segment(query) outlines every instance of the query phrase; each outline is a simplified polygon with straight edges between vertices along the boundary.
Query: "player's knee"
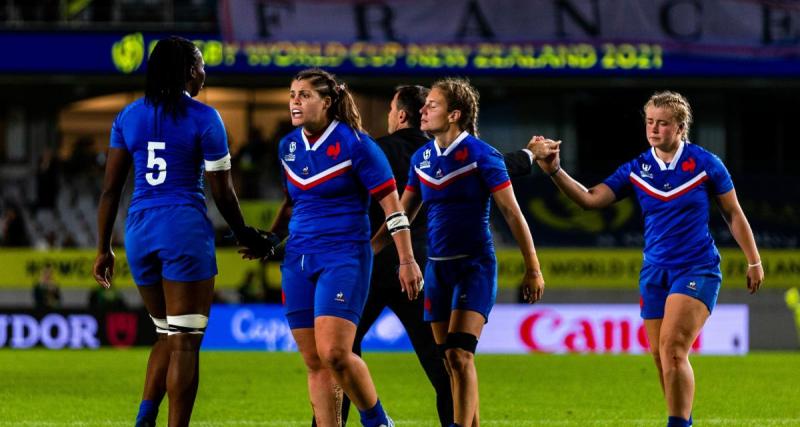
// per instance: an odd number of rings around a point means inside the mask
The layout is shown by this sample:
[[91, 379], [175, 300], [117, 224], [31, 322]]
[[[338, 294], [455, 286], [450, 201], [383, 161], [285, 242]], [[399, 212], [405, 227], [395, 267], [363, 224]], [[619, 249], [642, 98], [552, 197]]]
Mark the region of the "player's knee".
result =
[[305, 365], [308, 371], [312, 373], [319, 371], [325, 368], [320, 358], [315, 349], [312, 351], [301, 351], [301, 355], [303, 359]]
[[446, 359], [451, 369], [451, 376], [453, 372], [461, 372], [465, 370], [473, 364], [474, 355], [471, 353], [462, 349], [457, 348], [447, 349], [447, 355]]
[[478, 341], [476, 336], [468, 333], [457, 332], [453, 333], [449, 333], [445, 344], [446, 360], [452, 370], [461, 371], [465, 369], [473, 364], [474, 355]]
[[344, 370], [348, 362], [349, 357], [352, 352], [346, 348], [338, 346], [333, 346], [323, 349], [318, 349], [319, 356], [324, 366], [335, 371], [340, 371]]
[[173, 350], [184, 351], [194, 351], [198, 350], [204, 333], [208, 323], [208, 317], [200, 314], [185, 314], [187, 315], [167, 316], [167, 321], [169, 329], [168, 333], [170, 344]]
[[650, 349], [650, 353], [652, 357], [657, 364], [660, 364], [660, 351], [658, 347], [651, 347]]
[[153, 322], [155, 326], [156, 332], [160, 337], [169, 333], [169, 327], [168, 322], [166, 318], [161, 318], [153, 317], [151, 314], [150, 317]]
[[682, 340], [675, 338], [669, 338], [662, 341], [659, 350], [659, 356], [662, 366], [668, 367], [669, 366], [673, 366], [679, 364], [688, 359], [689, 350]]

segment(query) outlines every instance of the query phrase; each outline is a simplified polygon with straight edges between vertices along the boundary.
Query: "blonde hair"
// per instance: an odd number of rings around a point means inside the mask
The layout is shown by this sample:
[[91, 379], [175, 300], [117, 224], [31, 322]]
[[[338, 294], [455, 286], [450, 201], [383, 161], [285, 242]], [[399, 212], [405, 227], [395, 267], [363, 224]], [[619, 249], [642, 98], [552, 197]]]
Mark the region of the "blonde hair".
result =
[[447, 103], [448, 111], [461, 110], [461, 116], [458, 122], [459, 127], [466, 130], [477, 138], [478, 131], [479, 93], [465, 78], [456, 78], [448, 77], [435, 81], [431, 89], [437, 89], [443, 92]]
[[688, 137], [690, 126], [692, 122], [692, 112], [688, 101], [684, 96], [679, 93], [670, 91], [657, 92], [651, 96], [644, 106], [645, 114], [648, 107], [663, 108], [669, 109], [673, 114], [675, 120], [682, 126], [681, 139], [685, 141]]

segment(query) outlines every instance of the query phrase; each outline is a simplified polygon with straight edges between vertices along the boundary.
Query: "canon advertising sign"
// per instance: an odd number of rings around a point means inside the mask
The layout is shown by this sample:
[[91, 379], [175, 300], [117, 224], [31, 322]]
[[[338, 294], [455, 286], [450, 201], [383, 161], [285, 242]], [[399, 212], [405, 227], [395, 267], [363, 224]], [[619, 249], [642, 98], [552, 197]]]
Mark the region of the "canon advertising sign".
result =
[[[479, 342], [478, 351], [484, 353], [617, 353], [640, 354], [648, 351], [648, 343], [638, 305], [587, 304], [583, 305], [524, 305], [503, 304], [495, 306]], [[296, 345], [283, 315], [283, 307], [276, 305], [219, 305], [212, 308], [211, 320], [203, 344], [203, 349], [281, 351], [296, 351]], [[748, 308], [744, 305], [718, 305], [694, 345], [693, 350], [698, 353], [713, 354], [745, 354], [748, 350]], [[400, 322], [389, 310], [385, 310], [365, 338], [362, 347], [366, 351], [412, 351], [411, 344]]]
[[[619, 353], [638, 354], [648, 352], [649, 346], [643, 320], [640, 316], [639, 306], [631, 304], [619, 305], [604, 304], [600, 305], [504, 305], [496, 307], [490, 315], [490, 321], [485, 327], [477, 350], [489, 353], [518, 353], [535, 352], [558, 353]], [[693, 352], [709, 354], [745, 354], [748, 350], [748, 309], [746, 305], [717, 305], [693, 346]]]

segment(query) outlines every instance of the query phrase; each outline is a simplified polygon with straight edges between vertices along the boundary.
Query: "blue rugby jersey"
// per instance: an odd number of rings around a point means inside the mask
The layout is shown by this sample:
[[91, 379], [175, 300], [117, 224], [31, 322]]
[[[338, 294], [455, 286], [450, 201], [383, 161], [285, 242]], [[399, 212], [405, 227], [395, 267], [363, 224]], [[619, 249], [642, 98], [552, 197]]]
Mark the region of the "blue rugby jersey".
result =
[[215, 109], [191, 98], [187, 95], [181, 99], [186, 108], [186, 114], [175, 119], [145, 102], [143, 97], [128, 105], [119, 113], [111, 128], [110, 147], [125, 149], [132, 155], [135, 175], [133, 196], [129, 208], [129, 213], [151, 207], [181, 204], [189, 204], [199, 207], [205, 212], [205, 201], [202, 176], [204, 169], [204, 161], [214, 162], [229, 156], [226, 133], [223, 122]]
[[657, 157], [653, 148], [619, 167], [604, 183], [610, 187], [618, 200], [634, 192], [641, 207], [644, 220], [644, 260], [657, 266], [667, 268], [712, 264], [721, 260], [708, 227], [709, 217], [709, 195], [721, 195], [733, 189], [733, 184], [728, 171], [717, 156], [694, 144], [681, 142], [673, 161], [668, 165]]
[[456, 257], [464, 255], [473, 256], [494, 253], [494, 246], [489, 228], [490, 194], [511, 185], [502, 154], [486, 143], [464, 131], [443, 151], [432, 139], [412, 155], [408, 181], [406, 191], [412, 191], [421, 195], [422, 201], [427, 207], [428, 223], [428, 256], [434, 258]]
[[369, 136], [355, 131], [345, 124], [334, 120], [316, 141], [310, 142], [299, 126], [279, 142], [279, 154], [283, 169], [284, 186], [293, 206], [289, 227], [290, 236], [286, 250], [297, 253], [319, 253], [339, 249], [343, 243], [364, 243], [370, 240], [370, 227], [367, 213], [371, 195], [378, 200], [396, 189], [390, 165], [383, 152]]

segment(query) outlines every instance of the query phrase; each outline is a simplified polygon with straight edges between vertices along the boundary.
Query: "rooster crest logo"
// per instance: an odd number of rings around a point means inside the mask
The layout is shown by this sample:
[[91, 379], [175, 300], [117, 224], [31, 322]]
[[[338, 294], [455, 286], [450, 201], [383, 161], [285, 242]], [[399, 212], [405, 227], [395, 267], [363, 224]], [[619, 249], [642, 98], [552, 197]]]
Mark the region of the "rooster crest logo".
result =
[[459, 150], [457, 150], [454, 154], [454, 159], [458, 161], [463, 162], [467, 160], [469, 153], [468, 149], [469, 148], [465, 147], [463, 149]]
[[693, 157], [690, 157], [689, 159], [683, 162], [682, 161], [681, 167], [682, 171], [686, 172], [693, 173], [696, 167], [696, 163]]
[[345, 302], [344, 295], [342, 291], [340, 291], [336, 294], [335, 301], [340, 302]]
[[336, 160], [341, 151], [341, 146], [339, 141], [338, 141], [334, 144], [332, 144], [327, 147], [326, 154], [332, 158], [334, 160]]

